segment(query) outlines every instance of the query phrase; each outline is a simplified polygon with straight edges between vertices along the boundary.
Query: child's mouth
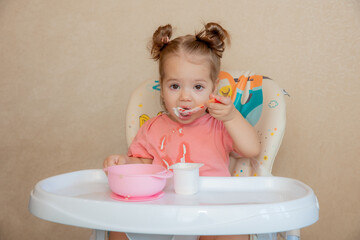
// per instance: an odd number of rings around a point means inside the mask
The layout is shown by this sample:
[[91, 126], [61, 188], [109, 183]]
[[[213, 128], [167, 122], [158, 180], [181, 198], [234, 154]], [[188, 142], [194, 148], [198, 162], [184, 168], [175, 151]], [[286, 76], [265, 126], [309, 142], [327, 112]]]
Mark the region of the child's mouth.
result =
[[180, 115], [184, 117], [188, 116], [192, 114], [191, 109], [190, 107], [180, 107], [179, 110]]
[[191, 115], [191, 113], [180, 113], [182, 112], [179, 113], [180, 117], [185, 118], [192, 116]]
[[176, 116], [179, 117], [181, 117], [180, 116], [184, 118], [189, 117], [194, 113], [195, 113], [199, 111], [206, 106], [202, 105], [201, 105], [193, 108], [187, 107], [179, 107], [173, 108], [173, 110]]
[[176, 116], [179, 117], [183, 117], [181, 118], [188, 117], [192, 114], [191, 109], [190, 107], [175, 107], [177, 108], [173, 108], [173, 110]]

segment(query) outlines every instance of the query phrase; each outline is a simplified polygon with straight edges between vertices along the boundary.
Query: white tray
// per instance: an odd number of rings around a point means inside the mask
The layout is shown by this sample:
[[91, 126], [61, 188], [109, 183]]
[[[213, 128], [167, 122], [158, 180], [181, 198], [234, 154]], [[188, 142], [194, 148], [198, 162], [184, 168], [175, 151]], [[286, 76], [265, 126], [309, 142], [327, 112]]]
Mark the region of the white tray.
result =
[[163, 198], [145, 202], [122, 202], [114, 200], [110, 197], [111, 192], [108, 186], [107, 177], [101, 169], [72, 172], [48, 178], [37, 183], [31, 194], [29, 205], [30, 212], [37, 217], [53, 222], [93, 229], [138, 233], [156, 234], [195, 235], [212, 235], [245, 234], [279, 232], [302, 228], [318, 221], [319, 207], [317, 199], [311, 188], [299, 181], [293, 179], [277, 177], [200, 177], [200, 191], [196, 195], [188, 196], [174, 194], [172, 181], [168, 181]]

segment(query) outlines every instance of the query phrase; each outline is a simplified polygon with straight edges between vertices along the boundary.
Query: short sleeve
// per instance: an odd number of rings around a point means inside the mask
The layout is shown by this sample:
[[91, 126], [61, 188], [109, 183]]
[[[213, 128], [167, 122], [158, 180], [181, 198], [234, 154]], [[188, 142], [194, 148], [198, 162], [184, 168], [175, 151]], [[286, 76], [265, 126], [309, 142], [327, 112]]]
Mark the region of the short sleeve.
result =
[[130, 157], [134, 157], [151, 159], [155, 158], [149, 153], [149, 146], [147, 138], [148, 134], [147, 133], [149, 124], [151, 120], [148, 120], [139, 130], [137, 134], [132, 142], [129, 147], [127, 155]]

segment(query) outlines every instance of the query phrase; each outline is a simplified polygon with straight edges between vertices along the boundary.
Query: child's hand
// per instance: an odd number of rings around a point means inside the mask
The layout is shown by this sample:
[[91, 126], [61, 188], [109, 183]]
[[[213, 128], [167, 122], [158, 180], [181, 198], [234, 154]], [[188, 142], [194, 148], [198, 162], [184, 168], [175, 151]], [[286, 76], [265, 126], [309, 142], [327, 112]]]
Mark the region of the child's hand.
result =
[[126, 164], [127, 162], [128, 157], [124, 155], [112, 155], [110, 156], [109, 156], [104, 160], [103, 165], [104, 170], [107, 174], [107, 167], [108, 167], [116, 165]]
[[208, 110], [211, 115], [215, 118], [221, 121], [225, 122], [233, 119], [236, 115], [236, 110], [230, 98], [218, 95], [211, 94], [210, 97], [216, 101], [210, 100], [210, 103], [208, 103]]

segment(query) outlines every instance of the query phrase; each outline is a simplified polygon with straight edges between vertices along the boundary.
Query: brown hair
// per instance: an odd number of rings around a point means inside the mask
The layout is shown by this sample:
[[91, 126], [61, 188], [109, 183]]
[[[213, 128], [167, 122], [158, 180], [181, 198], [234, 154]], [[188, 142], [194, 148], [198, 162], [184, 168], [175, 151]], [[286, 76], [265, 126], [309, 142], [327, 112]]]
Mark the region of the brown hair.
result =
[[172, 27], [170, 24], [163, 26], [161, 26], [154, 32], [151, 44], [151, 54], [153, 59], [160, 62], [159, 63], [160, 85], [164, 76], [164, 72], [163, 68], [166, 58], [172, 54], [178, 54], [182, 51], [185, 53], [208, 56], [210, 67], [210, 77], [215, 85], [220, 69], [220, 60], [225, 49], [225, 40], [230, 45], [230, 37], [227, 31], [218, 24], [216, 23], [207, 23], [202, 30], [194, 35], [187, 35], [178, 37], [170, 41], [172, 34]]

